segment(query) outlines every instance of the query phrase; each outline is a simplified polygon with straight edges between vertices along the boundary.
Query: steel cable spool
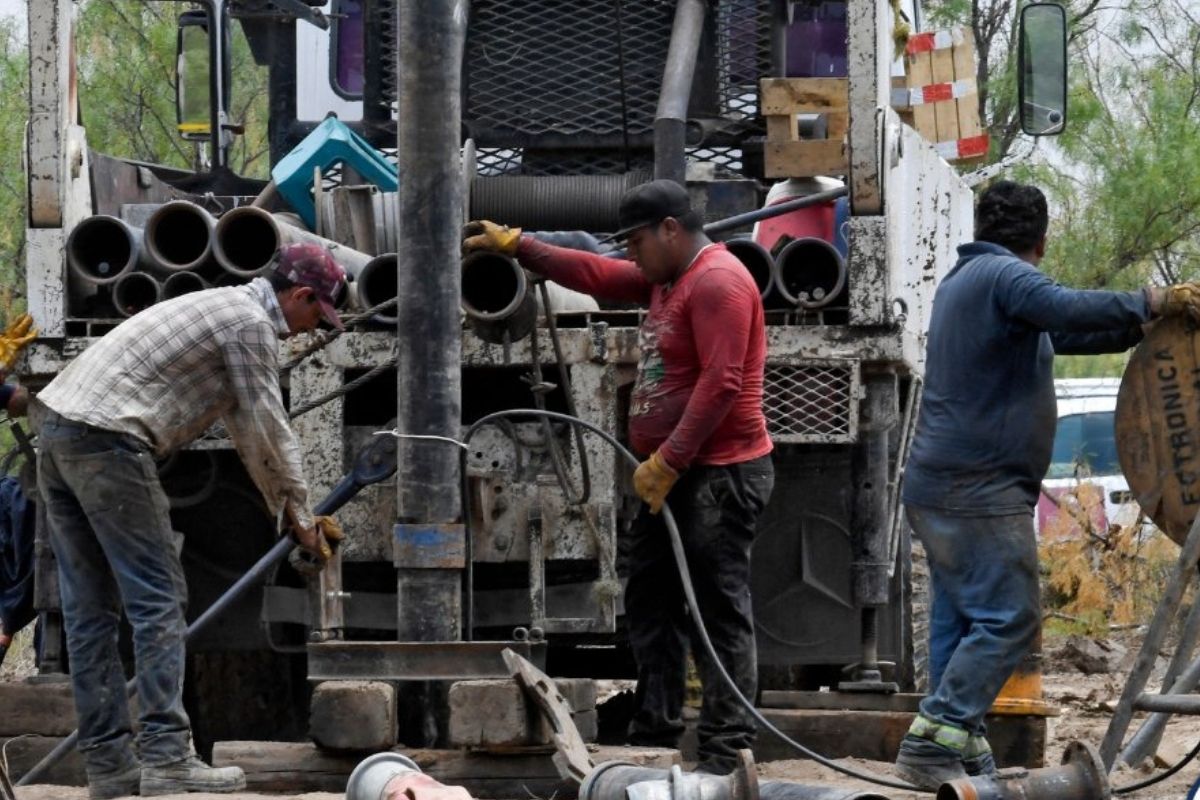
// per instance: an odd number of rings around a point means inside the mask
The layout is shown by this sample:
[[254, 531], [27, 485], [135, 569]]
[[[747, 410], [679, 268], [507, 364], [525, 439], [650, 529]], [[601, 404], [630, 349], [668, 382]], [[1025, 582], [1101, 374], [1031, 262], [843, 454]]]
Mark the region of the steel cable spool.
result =
[[612, 231], [618, 230], [618, 208], [621, 197], [630, 189], [652, 179], [649, 173], [636, 171], [615, 175], [514, 176], [474, 178], [470, 188], [470, 218], [492, 220], [529, 230], [559, 231], [564, 230]]
[[1157, 321], [1134, 351], [1124, 373], [1118, 393], [1114, 424], [1118, 459], [1132, 495], [1143, 511], [1176, 543], [1182, 545], [1200, 506], [1200, 329], [1184, 318], [1165, 318]]

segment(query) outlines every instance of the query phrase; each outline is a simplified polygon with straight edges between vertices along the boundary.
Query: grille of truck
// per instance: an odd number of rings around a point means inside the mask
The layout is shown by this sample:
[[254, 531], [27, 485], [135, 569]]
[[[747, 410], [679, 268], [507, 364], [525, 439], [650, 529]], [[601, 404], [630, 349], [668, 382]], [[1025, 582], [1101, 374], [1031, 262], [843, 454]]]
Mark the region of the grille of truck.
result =
[[852, 360], [805, 361], [796, 363], [768, 362], [764, 375], [764, 411], [770, 436], [775, 443], [849, 443], [857, 438], [858, 409], [861, 393], [859, 362]]
[[[608, 174], [648, 168], [652, 162], [653, 125], [676, 4], [665, 0], [478, 0], [472, 3], [464, 64], [464, 124], [476, 142], [479, 175]], [[743, 169], [739, 141], [764, 129], [758, 110], [757, 78], [772, 73], [772, 0], [723, 0], [711, 6], [693, 87], [692, 114], [720, 129], [719, 144], [690, 149], [689, 157], [737, 172]], [[396, 97], [395, 39], [392, 31], [386, 31], [381, 45], [393, 54], [383, 59], [381, 102], [392, 105]], [[396, 0], [384, 0], [381, 10], [385, 20], [395, 9]]]

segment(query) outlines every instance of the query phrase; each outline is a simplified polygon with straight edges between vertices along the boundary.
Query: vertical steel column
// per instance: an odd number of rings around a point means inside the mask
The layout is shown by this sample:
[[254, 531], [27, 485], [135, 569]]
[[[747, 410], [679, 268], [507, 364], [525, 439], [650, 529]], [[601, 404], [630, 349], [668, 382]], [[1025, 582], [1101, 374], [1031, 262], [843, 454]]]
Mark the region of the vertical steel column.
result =
[[654, 125], [654, 175], [656, 179], [671, 179], [684, 186], [686, 178], [686, 159], [685, 154], [687, 117], [693, 79], [706, 12], [706, 3], [702, 0], [678, 0]]
[[[398, 4], [398, 156], [401, 175], [398, 206], [397, 313], [398, 374], [397, 427], [402, 434], [459, 438], [461, 434], [460, 232], [464, 217], [460, 162], [462, 58], [469, 4], [464, 0], [429, 0], [420, 3]], [[455, 640], [461, 638], [461, 581], [464, 547], [458, 468], [459, 449], [443, 440], [400, 438], [398, 452], [395, 564], [398, 570], [399, 640]]]
[[852, 460], [853, 502], [851, 512], [851, 545], [853, 549], [851, 571], [853, 603], [861, 609], [861, 659], [851, 681], [840, 683], [838, 689], [844, 691], [898, 691], [897, 684], [882, 682], [878, 661], [878, 609], [888, 603], [890, 591], [891, 518], [889, 514], [889, 436], [899, 420], [897, 377], [890, 372], [865, 377], [866, 396], [861, 408], [860, 438], [853, 449]]

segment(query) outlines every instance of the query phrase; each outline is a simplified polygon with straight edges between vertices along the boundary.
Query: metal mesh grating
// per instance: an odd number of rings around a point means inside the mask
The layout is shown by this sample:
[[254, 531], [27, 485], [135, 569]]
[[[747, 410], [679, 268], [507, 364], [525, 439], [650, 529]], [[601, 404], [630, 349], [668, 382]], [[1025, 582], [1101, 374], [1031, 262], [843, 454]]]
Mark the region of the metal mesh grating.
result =
[[[771, 32], [773, 17], [772, 0], [723, 0], [716, 5], [715, 16], [718, 101], [717, 114], [725, 120], [740, 123], [734, 128], [740, 136], [764, 135], [765, 127], [758, 108], [758, 82], [761, 77], [775, 74]], [[689, 160], [713, 163], [720, 169], [732, 173], [742, 173], [746, 168], [741, 147], [709, 147], [688, 149]], [[710, 15], [709, 23], [714, 25], [714, 15]]]
[[481, 147], [495, 143], [485, 131], [534, 136], [552, 133], [563, 135], [619, 135], [622, 130], [622, 86], [619, 53], [624, 52], [624, 84], [630, 136], [651, 131], [670, 34], [675, 3], [656, 0], [615, 3], [611, 0], [478, 0], [472, 3], [465, 62], [466, 95], [463, 116], [474, 131], [479, 131]]
[[764, 410], [770, 436], [777, 443], [840, 443], [856, 440], [859, 397], [858, 363], [853, 361], [827, 361], [792, 364], [767, 364], [764, 376]]

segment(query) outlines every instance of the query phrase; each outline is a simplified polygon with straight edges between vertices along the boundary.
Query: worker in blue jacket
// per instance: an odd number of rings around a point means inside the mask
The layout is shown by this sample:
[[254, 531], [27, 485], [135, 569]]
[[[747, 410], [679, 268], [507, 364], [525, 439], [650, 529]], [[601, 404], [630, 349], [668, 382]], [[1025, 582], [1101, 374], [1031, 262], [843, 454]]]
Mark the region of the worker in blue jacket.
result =
[[984, 191], [976, 206], [975, 241], [959, 247], [959, 260], [936, 290], [928, 336], [925, 386], [902, 493], [911, 529], [924, 545], [931, 570], [929, 695], [925, 697], [897, 755], [897, 772], [908, 781], [930, 790], [963, 776], [992, 773], [996, 768], [985, 735], [984, 717], [1002, 687], [1035, 640], [1041, 621], [1033, 511], [1049, 464], [1057, 417], [1053, 373], [1053, 355], [1120, 352], [1141, 341], [1143, 324], [1159, 316], [1185, 314], [1200, 320], [1200, 284], [1184, 284], [1126, 292], [1075, 290], [1061, 286], [1036, 268], [1045, 254], [1048, 213], [1044, 194], [1034, 187], [1001, 180]]

